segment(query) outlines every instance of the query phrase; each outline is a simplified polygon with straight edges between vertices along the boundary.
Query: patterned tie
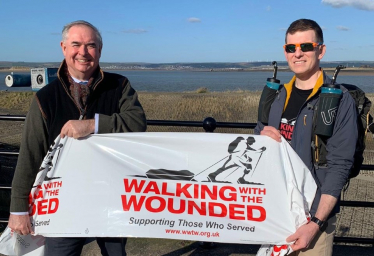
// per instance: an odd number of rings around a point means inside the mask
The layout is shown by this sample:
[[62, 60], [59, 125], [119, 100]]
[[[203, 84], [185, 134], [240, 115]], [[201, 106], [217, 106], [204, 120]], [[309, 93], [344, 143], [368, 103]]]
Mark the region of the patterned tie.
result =
[[86, 104], [87, 98], [90, 92], [90, 87], [88, 86], [88, 82], [84, 82], [76, 83], [75, 81], [71, 81], [73, 82], [70, 87], [71, 94], [74, 99], [76, 103], [80, 108], [82, 110], [85, 108]]

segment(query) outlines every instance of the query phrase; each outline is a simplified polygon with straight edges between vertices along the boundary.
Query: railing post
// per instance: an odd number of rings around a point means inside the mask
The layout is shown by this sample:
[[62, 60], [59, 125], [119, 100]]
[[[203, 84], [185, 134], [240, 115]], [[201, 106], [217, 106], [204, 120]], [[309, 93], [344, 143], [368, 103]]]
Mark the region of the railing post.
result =
[[[206, 117], [203, 121], [203, 127], [205, 131], [205, 132], [212, 133], [213, 133], [216, 128], [217, 124], [215, 119], [212, 117]], [[211, 249], [217, 245], [213, 242], [208, 242], [200, 241], [199, 243], [200, 247], [204, 248], [205, 249]]]
[[210, 133], [214, 132], [214, 129], [215, 131], [217, 125], [216, 120], [212, 117], [206, 117], [203, 121], [203, 127], [205, 131], [206, 132], [210, 132]]

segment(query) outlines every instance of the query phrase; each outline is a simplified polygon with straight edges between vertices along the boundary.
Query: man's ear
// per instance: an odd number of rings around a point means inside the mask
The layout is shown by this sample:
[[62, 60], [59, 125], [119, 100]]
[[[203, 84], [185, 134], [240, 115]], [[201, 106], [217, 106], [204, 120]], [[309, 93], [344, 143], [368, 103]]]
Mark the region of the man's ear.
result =
[[62, 41], [61, 40], [60, 44], [63, 54], [65, 57], [66, 47], [66, 46], [64, 42]]
[[319, 54], [318, 59], [321, 60], [325, 54], [326, 52], [326, 46], [324, 45], [320, 45], [322, 46], [318, 46], [319, 48], [320, 53]]
[[100, 58], [101, 56], [103, 45], [101, 45], [99, 49], [99, 50]]

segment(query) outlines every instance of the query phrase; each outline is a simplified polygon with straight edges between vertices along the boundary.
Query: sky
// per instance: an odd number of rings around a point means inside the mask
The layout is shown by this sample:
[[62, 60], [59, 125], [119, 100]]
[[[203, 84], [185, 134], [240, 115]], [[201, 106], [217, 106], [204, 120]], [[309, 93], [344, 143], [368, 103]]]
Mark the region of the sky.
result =
[[62, 28], [67, 23], [77, 20], [85, 20], [96, 26], [102, 34], [104, 44], [101, 58], [101, 62], [135, 62], [158, 63], [193, 62], [226, 62], [281, 61], [285, 60], [283, 52], [285, 33], [289, 25], [295, 20], [302, 18], [313, 19], [322, 27], [327, 51], [323, 59], [325, 61], [374, 61], [374, 0], [165, 0], [62, 0], [0, 0], [0, 61], [51, 62], [60, 62], [63, 58], [60, 46]]

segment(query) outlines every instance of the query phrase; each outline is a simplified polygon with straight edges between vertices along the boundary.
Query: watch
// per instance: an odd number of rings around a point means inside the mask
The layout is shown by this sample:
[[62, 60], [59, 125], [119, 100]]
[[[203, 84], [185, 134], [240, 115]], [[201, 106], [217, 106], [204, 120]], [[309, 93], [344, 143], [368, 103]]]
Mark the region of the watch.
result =
[[320, 231], [324, 231], [326, 224], [326, 222], [321, 220], [314, 216], [311, 218], [311, 222], [312, 222], [316, 223], [319, 227]]

